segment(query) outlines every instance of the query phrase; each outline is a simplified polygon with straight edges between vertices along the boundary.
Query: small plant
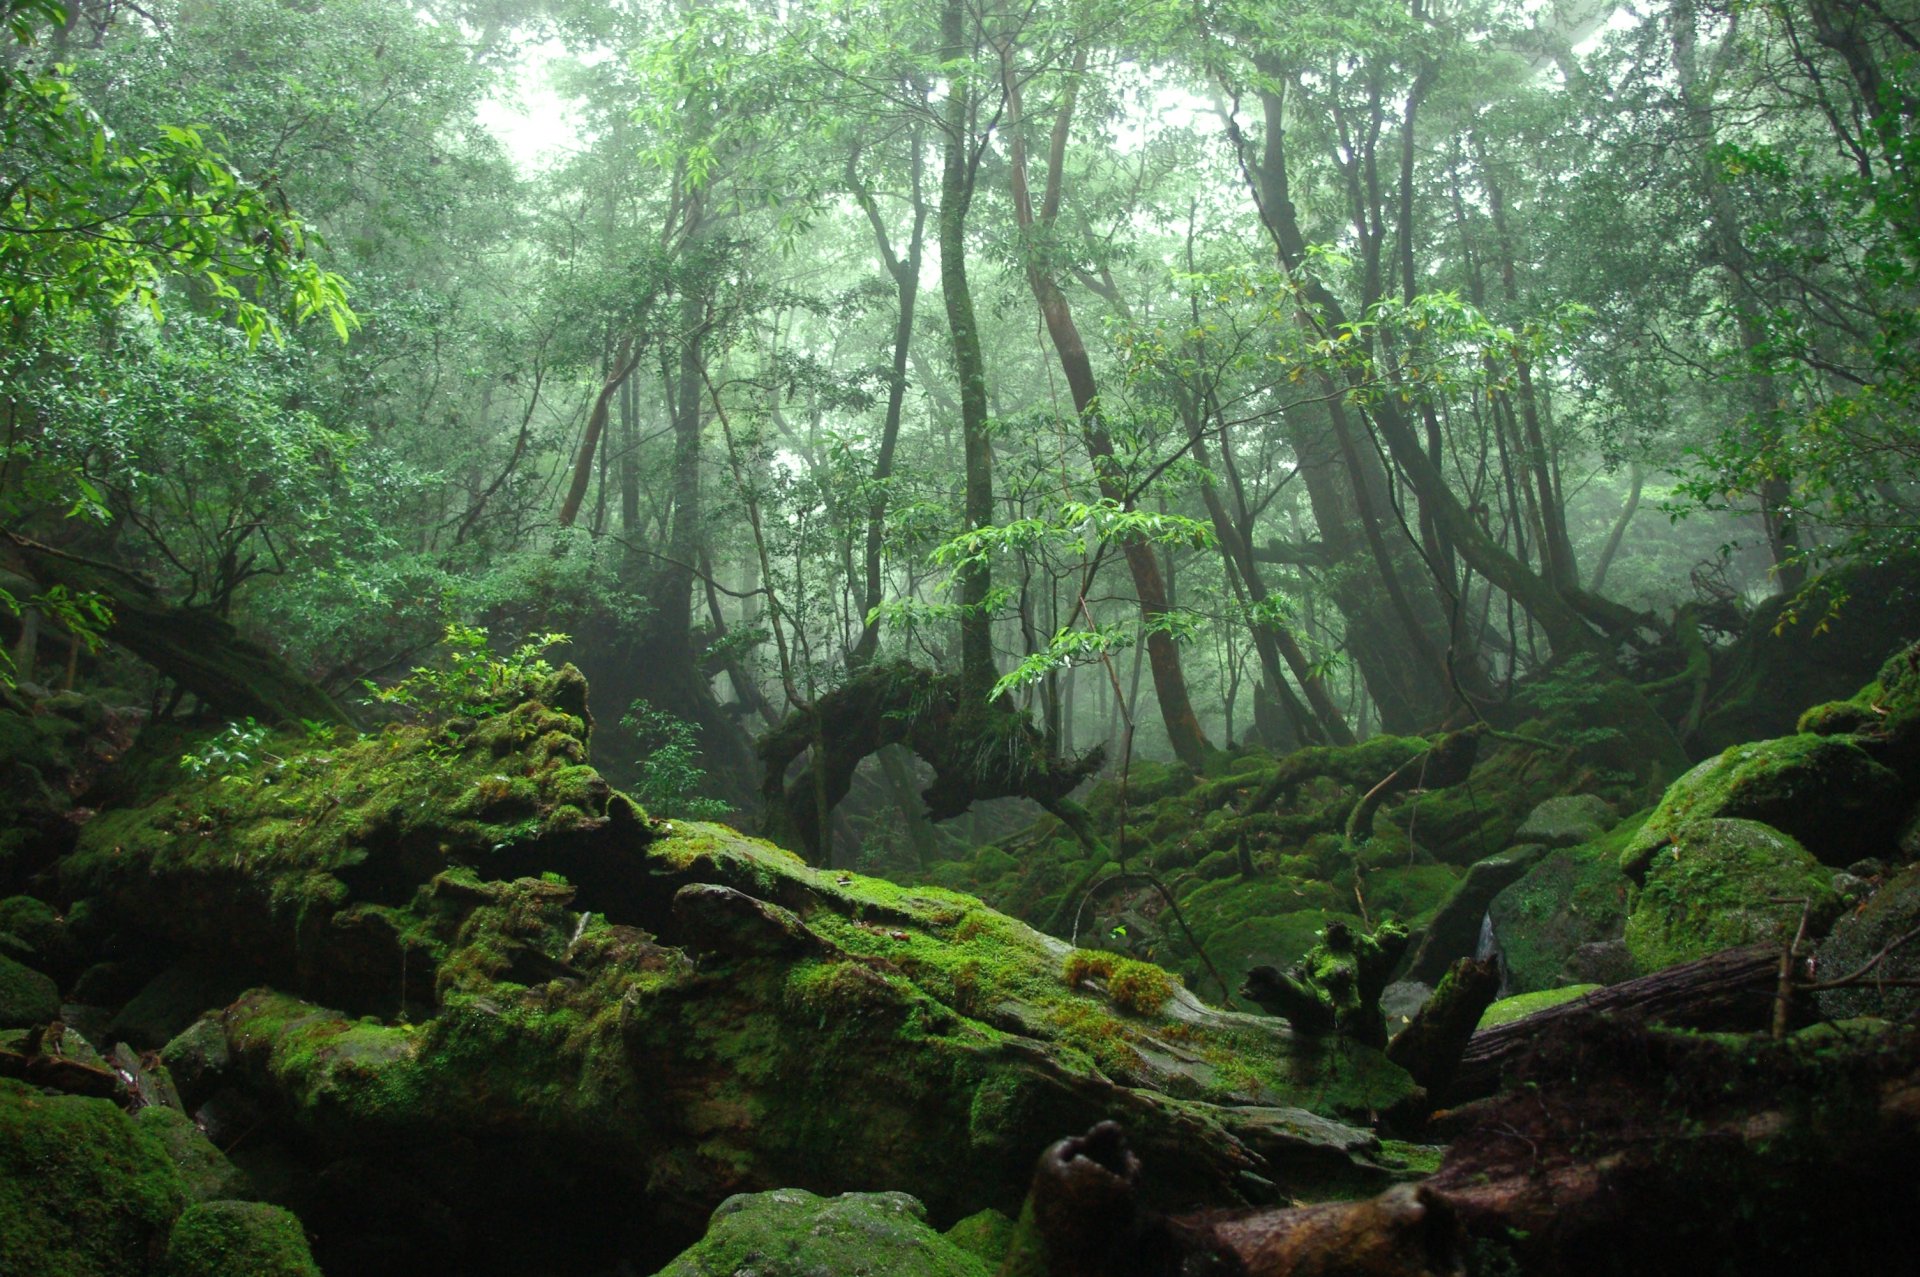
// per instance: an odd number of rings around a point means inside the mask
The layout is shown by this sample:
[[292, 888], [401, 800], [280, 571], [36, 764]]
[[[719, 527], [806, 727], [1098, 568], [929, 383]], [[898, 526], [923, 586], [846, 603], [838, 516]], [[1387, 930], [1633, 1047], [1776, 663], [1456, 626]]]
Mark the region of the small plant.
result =
[[181, 768], [195, 777], [214, 774], [234, 779], [234, 774], [250, 767], [261, 758], [277, 762], [281, 760], [261, 749], [270, 734], [269, 728], [250, 717], [238, 722], [230, 723], [201, 746], [199, 750], [182, 754], [180, 761]]
[[698, 744], [692, 724], [639, 698], [622, 719], [622, 726], [633, 734], [641, 754], [634, 795], [651, 814], [662, 817], [713, 819], [728, 814], [732, 809], [725, 801], [701, 796], [698, 791], [706, 782], [707, 771], [701, 765]]
[[550, 648], [570, 641], [565, 633], [547, 633], [532, 637], [502, 657], [492, 650], [487, 629], [449, 622], [441, 640], [447, 656], [442, 666], [417, 666], [403, 679], [388, 688], [365, 682], [373, 700], [403, 708], [423, 716], [488, 717], [526, 698], [534, 684], [551, 676], [555, 669], [542, 655]]
[[1087, 980], [1097, 978], [1106, 980], [1108, 996], [1118, 1008], [1137, 1014], [1148, 1015], [1157, 1013], [1174, 992], [1175, 978], [1158, 966], [1103, 951], [1080, 949], [1070, 954], [1065, 961], [1063, 977], [1069, 986], [1076, 986]]

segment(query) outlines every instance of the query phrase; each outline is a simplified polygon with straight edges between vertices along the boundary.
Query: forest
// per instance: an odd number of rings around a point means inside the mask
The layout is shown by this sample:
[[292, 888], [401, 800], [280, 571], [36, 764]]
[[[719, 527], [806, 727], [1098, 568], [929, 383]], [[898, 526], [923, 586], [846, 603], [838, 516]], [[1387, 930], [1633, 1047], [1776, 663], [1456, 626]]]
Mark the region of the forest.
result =
[[1409, 1277], [1902, 1272], [1910, 1267], [1920, 1129], [1920, 2], [1868, 0], [0, 0], [0, 1272], [56, 1277], [425, 1274], [603, 1277]]

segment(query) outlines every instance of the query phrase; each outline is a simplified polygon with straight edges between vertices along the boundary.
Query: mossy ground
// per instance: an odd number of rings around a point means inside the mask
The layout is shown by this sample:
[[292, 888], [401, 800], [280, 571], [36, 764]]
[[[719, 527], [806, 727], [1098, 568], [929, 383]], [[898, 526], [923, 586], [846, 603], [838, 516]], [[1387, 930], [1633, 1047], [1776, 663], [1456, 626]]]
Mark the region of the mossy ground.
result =
[[1482, 1030], [1515, 1021], [1584, 996], [1602, 986], [1595, 984], [1576, 984], [1517, 995], [1495, 1001], [1483, 1014], [1478, 1026]]

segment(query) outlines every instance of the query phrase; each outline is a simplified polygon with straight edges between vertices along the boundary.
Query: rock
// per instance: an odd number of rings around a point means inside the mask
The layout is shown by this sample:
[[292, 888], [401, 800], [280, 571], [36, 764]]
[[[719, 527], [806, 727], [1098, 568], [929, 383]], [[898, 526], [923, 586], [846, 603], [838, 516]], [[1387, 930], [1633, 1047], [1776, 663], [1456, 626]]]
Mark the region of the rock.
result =
[[9, 956], [49, 975], [59, 984], [75, 976], [78, 952], [65, 920], [43, 901], [27, 896], [14, 896], [0, 901], [0, 955]]
[[1537, 805], [1525, 819], [1514, 836], [1517, 843], [1540, 843], [1552, 850], [1593, 841], [1615, 825], [1619, 819], [1612, 806], [1599, 796], [1590, 793], [1553, 797]]
[[1495, 896], [1516, 881], [1544, 856], [1549, 848], [1538, 842], [1519, 846], [1471, 864], [1462, 880], [1434, 915], [1405, 973], [1405, 978], [1430, 984], [1438, 981], [1456, 959], [1476, 956], [1484, 917]]
[[1622, 938], [1581, 944], [1568, 958], [1562, 968], [1562, 973], [1571, 984], [1612, 985], [1632, 978], [1636, 973], [1635, 964]]
[[1618, 850], [1611, 839], [1548, 853], [1516, 882], [1499, 893], [1488, 907], [1494, 942], [1501, 959], [1508, 993], [1535, 992], [1564, 984], [1563, 968], [1583, 946], [1617, 940], [1624, 929], [1631, 884], [1618, 867]]
[[187, 1199], [187, 1192], [162, 1143], [109, 1100], [42, 1094], [21, 1083], [0, 1079], [0, 1273], [60, 1274], [64, 1277], [117, 1277], [145, 1272]]
[[1893, 850], [1904, 808], [1904, 788], [1897, 774], [1873, 759], [1853, 738], [1805, 734], [1733, 747], [1695, 766], [1672, 785], [1622, 855], [1621, 867], [1636, 880], [1661, 847], [1691, 821], [1719, 818], [1739, 818], [1762, 822], [1794, 837], [1822, 862], [1840, 868], [1862, 857], [1884, 855]]
[[298, 1218], [281, 1207], [256, 1202], [220, 1201], [190, 1205], [175, 1222], [168, 1240], [160, 1277], [320, 1277]]
[[713, 1213], [707, 1236], [660, 1271], [657, 1277], [733, 1277], [746, 1271], [764, 1277], [989, 1277], [991, 1270], [973, 1253], [932, 1229], [925, 1221], [925, 1209], [917, 1199], [899, 1192], [849, 1193], [829, 1199], [795, 1188], [727, 1198]]
[[[1816, 952], [1816, 978], [1820, 980], [1836, 980], [1856, 972], [1881, 949], [1920, 926], [1920, 864], [1894, 875], [1860, 910], [1842, 917]], [[1822, 1016], [1837, 1019], [1872, 1016], [1901, 1021], [1920, 1011], [1920, 989], [1867, 985], [1823, 991], [1816, 995]], [[1873, 973], [1888, 979], [1920, 980], [1920, 941], [1911, 941], [1892, 951], [1873, 968]]]
[[195, 1109], [217, 1089], [230, 1063], [225, 1034], [216, 1015], [198, 1020], [167, 1043], [160, 1053], [160, 1060], [172, 1077], [188, 1110]]
[[251, 1182], [187, 1116], [176, 1109], [151, 1104], [134, 1115], [135, 1124], [161, 1144], [180, 1179], [188, 1197], [196, 1203], [251, 1196]]
[[1751, 820], [1713, 819], [1689, 821], [1652, 859], [1625, 928], [1624, 939], [1637, 967], [1645, 973], [1744, 945], [1790, 942], [1799, 924], [1804, 900], [1809, 902], [1809, 935], [1823, 934], [1840, 907], [1827, 871], [1794, 839], [1769, 826]]
[[1433, 986], [1417, 980], [1400, 980], [1388, 985], [1381, 995], [1380, 1005], [1390, 1036], [1405, 1026], [1433, 994]]
[[51, 978], [0, 954], [0, 1028], [19, 1028], [46, 1024], [60, 1017], [60, 1001], [57, 986]]
[[140, 1050], [158, 1049], [206, 1013], [221, 1010], [253, 982], [247, 974], [230, 968], [222, 970], [202, 963], [184, 963], [171, 967], [152, 979], [114, 1017], [109, 1026], [109, 1037], [126, 1041]]

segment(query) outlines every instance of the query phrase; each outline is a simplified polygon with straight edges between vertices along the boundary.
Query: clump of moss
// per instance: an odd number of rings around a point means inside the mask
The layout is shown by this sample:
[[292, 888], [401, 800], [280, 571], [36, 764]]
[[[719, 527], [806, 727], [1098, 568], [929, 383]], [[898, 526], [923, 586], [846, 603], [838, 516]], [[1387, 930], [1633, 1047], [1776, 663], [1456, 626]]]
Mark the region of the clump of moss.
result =
[[1559, 988], [1521, 994], [1494, 1002], [1483, 1014], [1477, 1027], [1482, 1030], [1515, 1021], [1583, 996], [1603, 986], [1589, 983], [1569, 985]]
[[146, 1271], [148, 1259], [187, 1200], [186, 1192], [161, 1143], [108, 1100], [44, 1095], [22, 1083], [0, 1078], [0, 1272], [60, 1274], [64, 1277], [112, 1277]]
[[1793, 838], [1753, 820], [1699, 820], [1682, 827], [1670, 845], [1656, 853], [1625, 927], [1624, 938], [1637, 967], [1649, 972], [1741, 945], [1785, 942], [1794, 936], [1804, 906], [1809, 914], [1810, 934], [1822, 934], [1840, 908], [1829, 874]]
[[1065, 960], [1063, 977], [1071, 988], [1093, 978], [1106, 981], [1108, 996], [1116, 1006], [1139, 1015], [1156, 1015], [1172, 995], [1176, 984], [1174, 977], [1155, 965], [1103, 951], [1075, 950]]
[[281, 1207], [256, 1202], [220, 1201], [190, 1206], [176, 1222], [170, 1235], [161, 1272], [164, 1277], [319, 1277], [320, 1271], [313, 1261], [299, 1219]]

